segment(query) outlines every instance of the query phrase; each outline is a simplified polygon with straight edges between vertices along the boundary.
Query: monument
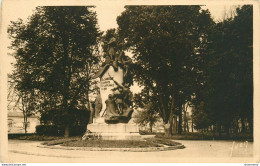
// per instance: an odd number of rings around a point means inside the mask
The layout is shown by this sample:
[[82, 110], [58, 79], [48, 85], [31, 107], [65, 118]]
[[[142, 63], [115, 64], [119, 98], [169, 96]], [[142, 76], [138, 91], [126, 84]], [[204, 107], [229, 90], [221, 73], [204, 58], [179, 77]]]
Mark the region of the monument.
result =
[[140, 139], [139, 129], [137, 125], [132, 123], [128, 123], [131, 118], [133, 111], [132, 105], [132, 101], [133, 95], [129, 88], [133, 83], [133, 79], [131, 74], [129, 71], [129, 67], [131, 63], [131, 59], [127, 56], [121, 51], [115, 51], [116, 42], [116, 38], [111, 38], [108, 44], [108, 50], [106, 50], [104, 57], [105, 61], [102, 65], [100, 69], [96, 74], [95, 77], [100, 79], [100, 83], [99, 92], [96, 99], [95, 104], [95, 111], [93, 119], [93, 123], [87, 125], [87, 131], [93, 134], [95, 134], [101, 137], [101, 139], [108, 140], [133, 140]]

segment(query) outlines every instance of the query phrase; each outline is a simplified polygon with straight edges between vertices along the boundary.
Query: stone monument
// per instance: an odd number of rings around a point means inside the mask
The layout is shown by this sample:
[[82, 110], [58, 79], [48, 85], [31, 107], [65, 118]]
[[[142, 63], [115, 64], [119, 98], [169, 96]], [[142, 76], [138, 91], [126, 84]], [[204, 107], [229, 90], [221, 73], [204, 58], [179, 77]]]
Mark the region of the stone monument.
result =
[[100, 69], [94, 77], [100, 79], [100, 85], [99, 92], [96, 99], [95, 104], [95, 110], [93, 122], [92, 124], [88, 124], [87, 127], [88, 132], [101, 136], [102, 139], [107, 140], [135, 140], [141, 138], [137, 124], [128, 123], [131, 118], [132, 112], [133, 114], [132, 101], [133, 95], [129, 88], [133, 83], [133, 79], [131, 74], [129, 71], [129, 67], [131, 63], [131, 59], [122, 52], [115, 51], [116, 40], [115, 38], [111, 38], [108, 44], [108, 51], [107, 49], [104, 57], [105, 61], [102, 65]]

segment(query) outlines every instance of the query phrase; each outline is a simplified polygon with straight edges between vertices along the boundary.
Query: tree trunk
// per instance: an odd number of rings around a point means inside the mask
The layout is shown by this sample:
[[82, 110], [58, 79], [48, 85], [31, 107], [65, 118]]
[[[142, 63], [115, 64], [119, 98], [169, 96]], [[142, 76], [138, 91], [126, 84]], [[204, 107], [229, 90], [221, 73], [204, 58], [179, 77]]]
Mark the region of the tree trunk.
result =
[[169, 137], [173, 135], [173, 113], [171, 112], [169, 119], [167, 124], [165, 124], [165, 134], [168, 138]]
[[239, 120], [236, 120], [237, 132], [237, 134], [241, 132], [239, 125]]
[[67, 138], [69, 137], [69, 133], [70, 133], [69, 129], [69, 125], [67, 125], [69, 124], [65, 125], [65, 128], [64, 137]]
[[24, 125], [25, 135], [27, 132], [27, 116], [25, 108], [25, 105], [22, 97], [22, 108], [24, 120]]
[[241, 132], [244, 133], [245, 133], [245, 122], [244, 118], [241, 118], [242, 129]]
[[28, 124], [27, 114], [26, 113], [25, 120], [25, 132], [27, 135], [28, 130], [27, 132]]
[[189, 105], [188, 102], [185, 107], [185, 103], [183, 106], [184, 110], [184, 131], [187, 132], [185, 131], [189, 132], [189, 127], [187, 115], [187, 109]]
[[150, 128], [150, 133], [152, 133], [152, 125], [153, 127], [152, 123], [149, 124]]
[[237, 138], [239, 131], [239, 127], [238, 120], [234, 120], [234, 133], [236, 136]]
[[61, 26], [61, 31], [64, 36], [62, 39], [64, 55], [63, 59], [64, 63], [63, 65], [64, 69], [63, 71], [64, 77], [62, 94], [63, 98], [63, 109], [65, 116], [65, 128], [64, 137], [69, 137], [69, 122], [70, 124], [69, 117], [70, 113], [69, 110], [70, 108], [68, 104], [69, 94], [69, 89], [71, 78], [72, 73], [71, 70], [71, 63], [69, 59], [69, 42], [70, 38], [66, 32], [64, 31], [62, 27]]
[[250, 133], [253, 133], [253, 119], [248, 119], [249, 129]]
[[187, 127], [187, 131], [189, 134], [189, 127], [188, 120], [186, 125]]
[[87, 96], [87, 106], [86, 106], [89, 112], [89, 120], [88, 124], [92, 124], [93, 123], [94, 111], [94, 107], [93, 109], [92, 104], [90, 104], [88, 97], [88, 93]]
[[166, 137], [170, 137], [172, 134], [170, 126], [170, 122], [168, 120], [168, 123], [164, 124], [165, 135]]
[[182, 112], [180, 112], [179, 116], [178, 114], [179, 118], [179, 122], [178, 129], [178, 134], [182, 134]]
[[194, 128], [193, 123], [193, 118], [191, 118], [192, 122], [192, 127], [191, 125], [192, 133], [194, 132], [193, 129]]
[[212, 128], [213, 136], [213, 140], [215, 140], [215, 125], [212, 126], [213, 130]]
[[27, 134], [27, 120], [26, 113], [24, 113], [24, 126], [25, 134]]
[[186, 131], [187, 125], [186, 127], [187, 122], [186, 111], [185, 104], [183, 104], [182, 109], [183, 107], [184, 119], [184, 125], [183, 123], [184, 127], [183, 125], [184, 131], [185, 133]]
[[221, 128], [221, 124], [218, 123], [217, 126], [218, 134], [220, 138], [222, 137]]
[[229, 132], [230, 126], [228, 124], [225, 126], [225, 130], [226, 136], [228, 139], [230, 137], [230, 133]]
[[173, 118], [172, 132], [174, 134], [178, 133], [177, 132], [177, 119], [175, 115]]
[[175, 125], [176, 129], [175, 127], [176, 133], [178, 133], [178, 129], [179, 121], [178, 116], [176, 116], [176, 127]]
[[92, 105], [90, 104], [89, 97], [89, 93], [88, 95], [89, 88], [87, 88], [87, 92], [86, 96], [87, 102], [87, 108], [90, 113], [89, 122], [89, 124], [93, 123], [93, 119], [94, 115], [92, 108], [91, 109]]

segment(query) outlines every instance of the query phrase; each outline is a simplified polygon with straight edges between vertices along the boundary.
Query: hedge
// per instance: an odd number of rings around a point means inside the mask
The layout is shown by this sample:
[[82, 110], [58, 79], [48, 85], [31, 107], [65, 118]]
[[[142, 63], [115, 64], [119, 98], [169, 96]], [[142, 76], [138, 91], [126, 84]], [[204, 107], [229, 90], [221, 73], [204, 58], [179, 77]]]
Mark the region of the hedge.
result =
[[[64, 135], [65, 127], [65, 126], [48, 125], [40, 125], [36, 126], [36, 132], [38, 135], [55, 136], [62, 136]], [[86, 126], [70, 126], [70, 136], [79, 136], [84, 134], [86, 130]]]

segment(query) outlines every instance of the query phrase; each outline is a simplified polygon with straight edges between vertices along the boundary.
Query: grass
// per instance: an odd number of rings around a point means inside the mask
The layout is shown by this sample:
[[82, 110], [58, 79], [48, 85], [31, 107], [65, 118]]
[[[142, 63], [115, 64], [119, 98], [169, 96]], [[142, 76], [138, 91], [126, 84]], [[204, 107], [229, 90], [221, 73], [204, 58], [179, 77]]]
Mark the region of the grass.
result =
[[34, 134], [33, 135], [31, 134], [26, 135], [28, 134], [22, 134], [24, 135], [12, 136], [14, 137], [9, 137], [9, 139], [23, 140], [38, 141], [44, 141], [57, 140], [62, 138], [64, 137], [52, 136], [47, 136], [41, 135], [43, 136]]
[[47, 140], [41, 144], [51, 146], [55, 145], [64, 144], [68, 142], [80, 141], [80, 137], [71, 137], [67, 138], [61, 137], [60, 138], [52, 140]]
[[231, 134], [228, 138], [223, 132], [221, 137], [219, 137], [216, 133], [216, 136], [214, 137], [213, 138], [213, 134], [209, 132], [202, 133], [198, 132], [194, 133], [190, 132], [189, 133], [175, 134], [173, 136], [167, 137], [162, 133], [156, 133], [156, 138], [170, 139], [179, 140], [232, 140], [249, 141], [253, 141], [253, 138], [252, 134], [248, 133], [241, 133], [237, 135], [233, 135]]
[[182, 145], [180, 143], [172, 141], [172, 140], [161, 138], [146, 138], [146, 141], [151, 142], [156, 144], [160, 144], [169, 146], [173, 146]]
[[156, 133], [156, 138], [172, 139], [177, 140], [211, 140], [214, 138], [210, 135], [204, 134], [204, 135], [200, 133], [186, 133], [178, 134], [174, 134], [171, 136], [166, 136], [162, 133], [158, 133], [157, 135]]
[[[224, 133], [222, 133], [222, 137], [219, 137], [216, 133], [216, 135], [213, 139], [213, 134], [209, 132], [202, 133], [198, 132], [193, 132], [195, 133], [189, 132], [190, 133], [184, 132], [180, 135], [181, 134], [174, 134], [173, 136], [167, 137], [163, 134], [165, 133], [158, 133], [142, 132], [142, 135], [156, 135], [156, 138], [160, 138], [164, 140], [170, 139], [177, 140], [231, 140], [244, 141], [248, 141], [252, 142], [253, 140], [253, 135], [249, 133], [240, 133], [237, 135], [232, 135], [231, 133], [230, 137], [226, 137]], [[52, 136], [42, 136], [35, 134], [9, 134], [8, 137], [10, 139], [26, 140], [35, 141], [45, 141], [56, 140], [60, 140], [64, 139], [64, 137]], [[78, 137], [79, 139], [80, 141], [80, 137]], [[69, 137], [72, 138], [74, 137]]]
[[155, 147], [161, 147], [163, 146], [152, 142], [142, 141], [124, 140], [87, 140], [85, 141], [75, 141], [65, 142], [61, 145], [63, 146], [76, 147], [91, 147], [108, 148], [138, 148]]
[[175, 142], [168, 139], [156, 138], [148, 138], [144, 140], [98, 140], [87, 140], [83, 141], [80, 137], [72, 137], [70, 138], [63, 138], [55, 140], [47, 141], [44, 142], [43, 145], [53, 146], [54, 145], [58, 145], [72, 147], [90, 147], [109, 148], [139, 148], [158, 147], [162, 147], [166, 145], [168, 146], [172, 146], [181, 145], [180, 143]]

